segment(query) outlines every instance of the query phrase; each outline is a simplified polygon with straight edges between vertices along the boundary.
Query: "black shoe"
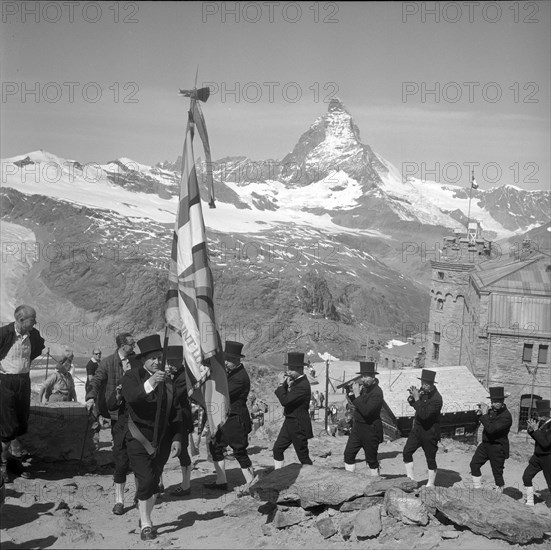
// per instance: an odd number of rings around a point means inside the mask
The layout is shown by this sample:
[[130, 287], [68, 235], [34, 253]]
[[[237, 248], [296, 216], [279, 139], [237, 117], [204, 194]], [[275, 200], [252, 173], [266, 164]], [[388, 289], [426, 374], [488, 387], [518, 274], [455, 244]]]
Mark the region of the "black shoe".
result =
[[208, 489], [214, 489], [218, 490], [227, 491], [228, 489], [228, 485], [227, 483], [217, 484], [216, 482], [213, 482], [209, 483], [204, 483], [203, 486]]
[[112, 513], [116, 515], [123, 515], [124, 513], [124, 507], [123, 503], [119, 503], [121, 502], [115, 504], [112, 510]]
[[156, 535], [152, 528], [153, 527], [144, 527], [141, 531], [141, 540], [146, 541], [154, 540], [156, 537]]

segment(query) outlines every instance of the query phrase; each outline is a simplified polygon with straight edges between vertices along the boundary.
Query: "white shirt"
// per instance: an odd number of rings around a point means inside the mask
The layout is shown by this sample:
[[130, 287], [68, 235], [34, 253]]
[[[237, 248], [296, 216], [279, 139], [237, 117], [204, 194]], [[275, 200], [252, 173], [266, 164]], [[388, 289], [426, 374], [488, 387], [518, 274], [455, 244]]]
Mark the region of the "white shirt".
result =
[[31, 344], [28, 334], [23, 335], [15, 329], [16, 337], [14, 343], [5, 357], [0, 364], [0, 373], [9, 374], [18, 374], [29, 373], [30, 369], [30, 364]]

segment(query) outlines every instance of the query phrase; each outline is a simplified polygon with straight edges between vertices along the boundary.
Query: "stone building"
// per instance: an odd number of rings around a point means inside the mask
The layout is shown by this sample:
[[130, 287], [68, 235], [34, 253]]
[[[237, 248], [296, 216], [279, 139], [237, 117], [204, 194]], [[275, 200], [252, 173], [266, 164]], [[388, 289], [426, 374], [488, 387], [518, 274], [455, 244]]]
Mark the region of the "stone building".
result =
[[425, 368], [426, 351], [424, 342], [418, 342], [413, 338], [408, 338], [408, 342], [403, 345], [395, 345], [379, 350], [378, 364], [379, 368], [390, 369], [417, 368]]
[[480, 227], [477, 223], [473, 232], [472, 227], [467, 235], [457, 233], [445, 239], [441, 257], [432, 262], [431, 306], [427, 338], [427, 368], [449, 365], [465, 365], [485, 386], [504, 385], [510, 394], [507, 403], [513, 414], [516, 428], [524, 430], [534, 399], [540, 398], [551, 399], [551, 371], [548, 351], [551, 339], [551, 259], [547, 254], [531, 251], [528, 243], [517, 255], [503, 257], [492, 243], [480, 237]]

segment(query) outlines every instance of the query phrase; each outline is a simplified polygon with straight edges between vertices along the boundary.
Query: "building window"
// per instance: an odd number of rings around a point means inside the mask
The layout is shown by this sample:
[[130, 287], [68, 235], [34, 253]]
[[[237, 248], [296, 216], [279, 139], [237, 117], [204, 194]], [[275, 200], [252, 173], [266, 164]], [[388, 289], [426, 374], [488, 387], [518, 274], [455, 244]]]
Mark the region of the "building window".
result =
[[538, 416], [536, 410], [536, 401], [540, 400], [541, 396], [535, 395], [526, 394], [521, 396], [520, 403], [518, 431], [527, 430], [527, 420], [530, 418], [537, 419]]
[[392, 363], [392, 367], [394, 370], [396, 366], [396, 362], [393, 358]]
[[438, 299], [436, 303], [436, 309], [439, 310], [443, 310], [444, 301], [442, 299]]
[[440, 332], [434, 332], [434, 336], [433, 340], [435, 343], [439, 343], [440, 342], [440, 338], [441, 334]]
[[433, 343], [433, 360], [439, 360], [439, 350], [440, 344], [438, 343]]
[[548, 345], [541, 345], [539, 346], [538, 355], [538, 364], [545, 364], [547, 363], [548, 353]]
[[526, 344], [525, 342], [523, 349], [523, 362], [531, 362], [532, 358], [533, 344]]
[[440, 280], [444, 280], [444, 272], [440, 271], [438, 271], [438, 279]]
[[385, 358], [385, 369], [388, 369], [388, 358], [389, 357]]

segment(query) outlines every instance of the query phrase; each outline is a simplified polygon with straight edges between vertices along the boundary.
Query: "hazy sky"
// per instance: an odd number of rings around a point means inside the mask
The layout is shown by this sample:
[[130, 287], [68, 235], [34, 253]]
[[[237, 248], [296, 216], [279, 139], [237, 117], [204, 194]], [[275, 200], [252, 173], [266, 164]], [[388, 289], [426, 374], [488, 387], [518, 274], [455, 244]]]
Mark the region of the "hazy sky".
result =
[[83, 162], [103, 163], [123, 155], [145, 164], [174, 159], [181, 153], [188, 101], [177, 96], [178, 88], [192, 87], [199, 66], [198, 86], [208, 82], [215, 92], [203, 107], [210, 136], [213, 159], [242, 154], [254, 159], [282, 159], [319, 115], [323, 115], [332, 96], [340, 97], [351, 113], [365, 142], [399, 169], [407, 162], [411, 176], [468, 185], [468, 163], [480, 163], [476, 173], [481, 189], [506, 183], [529, 189], [548, 189], [550, 178], [550, 4], [546, 2], [405, 2], [383, 3], [309, 2], [166, 2], [2, 2], [1, 63], [2, 91], [1, 116], [1, 157], [9, 157], [40, 149]]

